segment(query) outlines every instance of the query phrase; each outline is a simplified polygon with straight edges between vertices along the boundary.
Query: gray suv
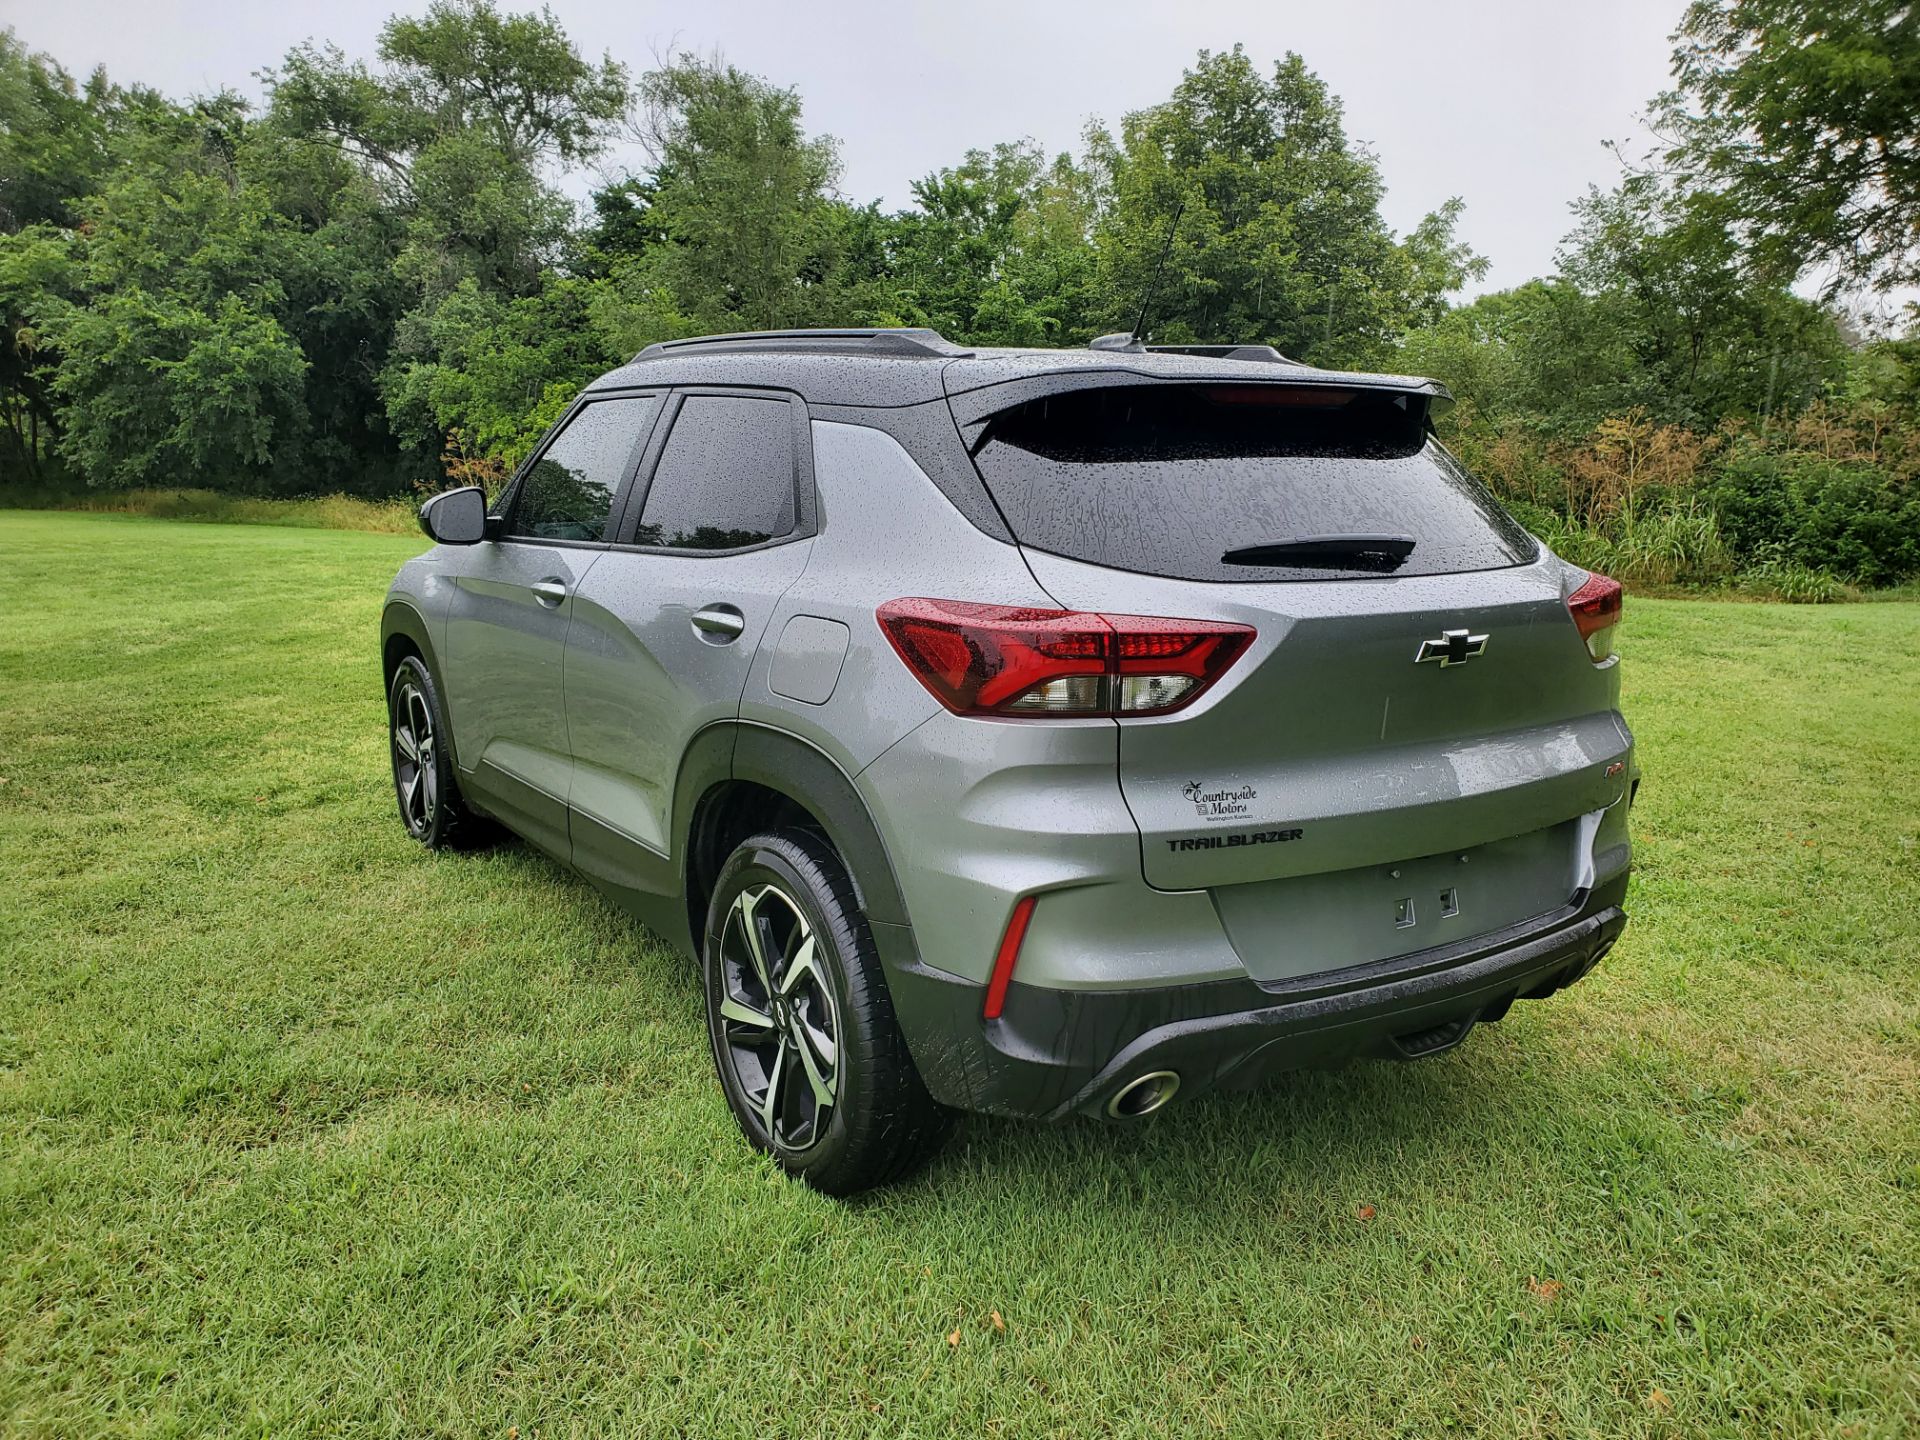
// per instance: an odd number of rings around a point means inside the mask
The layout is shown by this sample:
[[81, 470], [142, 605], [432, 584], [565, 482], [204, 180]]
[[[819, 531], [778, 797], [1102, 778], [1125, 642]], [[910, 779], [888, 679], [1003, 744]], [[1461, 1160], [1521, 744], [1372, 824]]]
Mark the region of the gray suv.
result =
[[1622, 589], [1560, 560], [1511, 519], [1434, 438], [1429, 416], [1451, 397], [1429, 379], [1315, 370], [1263, 346], [1167, 348], [1112, 336], [1084, 350], [965, 350], [923, 329], [744, 334], [658, 344], [590, 386], [490, 508], [478, 488], [439, 494], [421, 512], [436, 548], [400, 569], [382, 623], [394, 781], [408, 831], [433, 848], [503, 825], [572, 868], [702, 967], [711, 1045], [724, 1092], [747, 1138], [823, 1191], [846, 1194], [901, 1176], [938, 1146], [956, 1109], [1035, 1117], [1143, 1117], [1179, 1098], [1355, 1056], [1424, 1057], [1585, 975], [1621, 934], [1636, 769], [1612, 644]]

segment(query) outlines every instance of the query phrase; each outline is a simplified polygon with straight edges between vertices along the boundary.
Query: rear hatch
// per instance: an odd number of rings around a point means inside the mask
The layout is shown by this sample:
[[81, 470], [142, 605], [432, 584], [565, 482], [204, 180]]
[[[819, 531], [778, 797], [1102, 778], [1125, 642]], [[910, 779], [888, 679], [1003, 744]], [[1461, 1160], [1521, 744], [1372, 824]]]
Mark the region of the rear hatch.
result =
[[1105, 384], [1025, 397], [999, 411], [973, 396], [975, 462], [1042, 586], [1066, 609], [1242, 622], [1258, 637], [1218, 683], [1185, 711], [1119, 721], [1119, 783], [1141, 833], [1143, 876], [1156, 888], [1210, 891], [1230, 936], [1254, 975], [1272, 980], [1372, 961], [1489, 932], [1567, 904], [1581, 885], [1598, 814], [1624, 794], [1629, 736], [1618, 715], [1615, 667], [1593, 664], [1565, 606], [1569, 571], [1541, 549], [1427, 433], [1425, 394], [1384, 385]]

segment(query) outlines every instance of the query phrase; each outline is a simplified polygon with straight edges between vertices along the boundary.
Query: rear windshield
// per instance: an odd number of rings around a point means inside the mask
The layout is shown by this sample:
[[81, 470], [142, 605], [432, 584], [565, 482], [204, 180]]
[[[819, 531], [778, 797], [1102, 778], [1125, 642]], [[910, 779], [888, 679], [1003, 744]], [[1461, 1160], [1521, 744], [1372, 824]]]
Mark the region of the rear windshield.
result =
[[1278, 386], [1129, 385], [1073, 391], [1035, 400], [993, 416], [976, 460], [982, 476], [1020, 543], [1078, 560], [1147, 574], [1208, 581], [1260, 581], [1442, 574], [1513, 566], [1536, 558], [1536, 543], [1450, 455], [1427, 435], [1422, 399], [1375, 392]]

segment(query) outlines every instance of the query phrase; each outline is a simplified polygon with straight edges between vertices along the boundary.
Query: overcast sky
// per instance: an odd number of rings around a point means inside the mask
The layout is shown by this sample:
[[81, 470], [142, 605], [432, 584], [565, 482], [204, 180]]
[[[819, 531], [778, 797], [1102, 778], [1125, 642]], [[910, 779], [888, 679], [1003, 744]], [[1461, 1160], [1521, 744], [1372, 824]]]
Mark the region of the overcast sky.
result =
[[[1296, 49], [1345, 102], [1348, 133], [1378, 152], [1387, 184], [1386, 219], [1400, 233], [1452, 194], [1467, 201], [1463, 236], [1493, 263], [1483, 288], [1503, 288], [1551, 270], [1556, 246], [1570, 225], [1567, 205], [1591, 183], [1610, 184], [1618, 171], [1602, 140], [1636, 138], [1639, 112], [1667, 82], [1668, 37], [1684, 0], [1621, 0], [1599, 7], [1562, 0], [1470, 0], [1456, 5], [1269, 0], [981, 0], [936, 4], [881, 0], [805, 4], [767, 0], [553, 0], [552, 8], [580, 47], [594, 57], [606, 50], [638, 71], [666, 49], [719, 50], [734, 64], [801, 93], [808, 128], [842, 141], [845, 195], [904, 206], [911, 180], [975, 147], [1030, 135], [1051, 150], [1074, 147], [1089, 118], [1116, 125], [1123, 113], [1163, 100], [1198, 50], [1243, 43], [1262, 67]], [[423, 10], [425, 0], [336, 0], [321, 5], [270, 0], [0, 0], [0, 22], [78, 74], [104, 63], [115, 79], [144, 81], [178, 97], [227, 86], [257, 95], [255, 73], [307, 37], [332, 41], [352, 55], [371, 57], [382, 20], [396, 9]], [[503, 8], [533, 8], [533, 0], [502, 0]]]

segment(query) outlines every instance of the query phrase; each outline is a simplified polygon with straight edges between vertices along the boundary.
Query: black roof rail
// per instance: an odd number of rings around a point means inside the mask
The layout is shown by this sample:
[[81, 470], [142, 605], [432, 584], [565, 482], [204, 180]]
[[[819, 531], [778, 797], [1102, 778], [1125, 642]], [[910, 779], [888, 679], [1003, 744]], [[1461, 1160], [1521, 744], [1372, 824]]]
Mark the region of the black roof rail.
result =
[[1143, 347], [1147, 352], [1178, 354], [1207, 358], [1291, 364], [1299, 364], [1269, 345], [1261, 344], [1217, 345], [1160, 345], [1150, 344]]
[[640, 361], [670, 356], [709, 353], [775, 352], [798, 353], [842, 353], [909, 358], [953, 358], [973, 353], [951, 343], [933, 329], [922, 327], [847, 329], [800, 329], [734, 333], [656, 342], [644, 348], [634, 359]]

